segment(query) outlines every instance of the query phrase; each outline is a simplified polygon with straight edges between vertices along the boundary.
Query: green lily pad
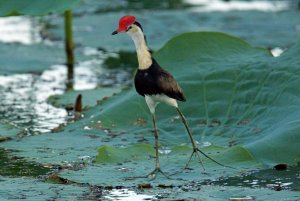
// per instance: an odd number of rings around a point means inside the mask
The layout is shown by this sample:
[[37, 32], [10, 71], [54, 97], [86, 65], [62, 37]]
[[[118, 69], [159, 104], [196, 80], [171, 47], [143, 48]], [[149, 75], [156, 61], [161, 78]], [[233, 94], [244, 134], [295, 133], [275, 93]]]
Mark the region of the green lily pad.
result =
[[3, 176], [10, 176], [14, 177], [19, 176], [29, 176], [33, 177], [37, 176], [44, 175], [50, 172], [50, 168], [43, 167], [38, 164], [34, 162], [29, 162], [21, 158], [18, 158], [8, 151], [1, 149], [0, 150], [0, 175]]
[[[110, 185], [116, 186], [120, 183], [123, 183], [127, 177], [136, 176], [142, 176], [147, 174], [154, 169], [155, 161], [155, 149], [150, 144], [137, 144], [124, 148], [116, 148], [108, 146], [103, 146], [98, 149], [98, 154], [96, 158], [97, 165], [93, 165], [93, 167], [89, 167], [81, 172], [68, 172], [61, 174], [78, 182], [84, 182], [85, 179], [78, 176], [84, 173], [92, 184], [103, 185], [105, 186]], [[206, 153], [213, 158], [218, 161], [236, 168], [234, 169], [227, 167], [217, 166], [211, 161], [200, 154], [205, 168], [205, 175], [201, 164], [194, 158], [190, 164], [191, 170], [189, 171], [184, 171], [173, 176], [171, 181], [158, 173], [159, 180], [155, 181], [151, 181], [152, 184], [157, 185], [162, 183], [170, 185], [171, 184], [177, 186], [188, 183], [186, 182], [196, 180], [197, 175], [202, 175], [200, 180], [211, 179], [217, 179], [225, 175], [238, 175], [242, 172], [252, 169], [261, 168], [262, 166], [258, 163], [255, 160], [248, 151], [241, 147], [237, 147], [227, 148], [215, 146], [211, 146], [201, 149]], [[168, 174], [172, 174], [180, 171], [186, 164], [192, 152], [192, 148], [189, 146], [178, 146], [168, 150], [160, 149], [160, 156], [161, 168]], [[138, 184], [146, 180], [143, 178], [128, 182], [125, 184]], [[100, 170], [110, 168], [111, 168], [109, 176], [106, 171]]]
[[105, 88], [100, 88], [89, 90], [76, 90], [68, 91], [65, 93], [61, 95], [55, 95], [48, 98], [48, 102], [53, 105], [57, 107], [63, 107], [75, 105], [74, 104], [77, 96], [80, 94], [82, 95], [83, 106], [86, 107], [86, 106], [91, 107], [96, 105], [98, 100], [99, 101], [103, 99], [107, 98], [117, 93], [121, 92], [121, 88], [119, 87], [107, 87]]
[[155, 151], [151, 145], [147, 144], [138, 144], [125, 148], [120, 148], [120, 149], [107, 146], [100, 147], [97, 151], [98, 151], [98, 154], [96, 158], [96, 162], [101, 163], [121, 163], [132, 160], [136, 160], [138, 161], [145, 160], [149, 159], [149, 155], [154, 155]]
[[89, 189], [83, 187], [68, 185], [61, 185], [45, 183], [37, 179], [23, 177], [19, 178], [12, 178], [0, 177], [1, 183], [0, 196], [0, 200], [47, 200], [70, 200], [87, 199], [88, 196], [84, 196], [85, 193], [89, 192]]
[[55, 133], [47, 135], [39, 135], [32, 137], [23, 138], [17, 141], [12, 141], [3, 142], [1, 145], [6, 148], [19, 151], [17, 155], [31, 161], [35, 161], [39, 163], [46, 163], [62, 165], [71, 165], [74, 163], [88, 162], [92, 160], [97, 154], [96, 150], [99, 146], [104, 144], [101, 135], [104, 135], [104, 132], [98, 129], [98, 131], [92, 130], [84, 125], [80, 124], [74, 124], [74, 126], [67, 128], [63, 129], [63, 131], [59, 133]]
[[[262, 163], [272, 165], [279, 162], [294, 163], [300, 158], [297, 151], [299, 144], [297, 130], [299, 129], [298, 118], [300, 114], [297, 109], [300, 103], [298, 97], [300, 95], [298, 87], [300, 61], [296, 55], [300, 52], [299, 42], [279, 58], [273, 58], [267, 50], [252, 47], [242, 40], [221, 33], [203, 32], [201, 33], [187, 33], [174, 38], [155, 54], [156, 59], [167, 69], [173, 73], [182, 87], [187, 98], [187, 102], [180, 104], [183, 112], [187, 117], [197, 140], [206, 141], [216, 145], [229, 146], [232, 141], [236, 144], [244, 146]], [[103, 126], [116, 128], [116, 130], [126, 128], [137, 135], [145, 134], [145, 128], [152, 128], [150, 114], [144, 101], [133, 89], [112, 98], [101, 106], [102, 110], [98, 113], [92, 112], [96, 119], [100, 119]], [[161, 143], [168, 146], [187, 142], [186, 135], [174, 109], [164, 105], [159, 105], [157, 109], [157, 120], [161, 135]], [[144, 119], [145, 125], [132, 126], [138, 119]]]
[[[155, 158], [155, 150], [152, 145], [146, 144], [137, 144], [124, 148], [116, 148], [108, 146], [103, 146], [98, 149], [98, 154], [96, 158], [96, 162], [101, 163], [122, 163], [130, 161], [135, 161], [137, 162], [145, 160], [149, 160], [149, 158]], [[231, 148], [227, 148], [215, 146], [204, 147], [203, 151], [210, 154], [215, 159], [227, 164], [231, 164], [236, 163], [243, 162], [256, 161], [251, 154], [243, 148], [236, 146]], [[166, 155], [170, 154], [170, 157], [167, 158], [168, 162], [172, 161], [171, 157], [174, 157], [174, 162], [182, 166], [188, 160], [190, 155], [191, 155], [192, 151], [191, 147], [185, 146], [177, 146], [168, 151], [167, 149], [168, 154], [164, 154]], [[204, 163], [210, 163], [210, 160], [202, 156]]]

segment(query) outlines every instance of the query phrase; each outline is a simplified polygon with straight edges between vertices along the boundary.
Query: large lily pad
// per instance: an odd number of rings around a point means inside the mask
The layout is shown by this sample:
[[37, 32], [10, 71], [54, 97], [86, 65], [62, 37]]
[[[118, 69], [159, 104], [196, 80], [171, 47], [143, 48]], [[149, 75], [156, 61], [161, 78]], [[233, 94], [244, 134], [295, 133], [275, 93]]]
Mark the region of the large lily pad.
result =
[[[158, 179], [150, 182], [154, 185], [165, 184], [176, 186], [184, 185], [189, 181], [202, 181], [207, 179], [211, 180], [215, 180], [225, 175], [230, 176], [235, 176], [250, 169], [255, 169], [261, 167], [255, 160], [248, 151], [241, 147], [223, 148], [225, 147], [210, 146], [202, 149], [212, 157], [225, 164], [234, 165], [237, 169], [226, 168], [216, 165], [208, 159], [203, 158], [203, 162], [206, 170], [203, 170], [200, 163], [196, 160], [192, 161], [191, 166], [192, 169], [188, 171], [181, 171], [183, 167], [188, 160], [192, 151], [191, 147], [187, 146], [177, 146], [169, 150], [160, 149], [160, 160], [163, 171], [168, 174], [174, 174], [170, 179], [166, 178], [158, 173], [157, 175]], [[84, 183], [88, 177], [89, 184], [109, 186], [117, 186], [121, 184], [127, 187], [140, 184], [147, 180], [144, 178], [127, 181], [125, 179], [134, 176], [144, 176], [154, 169], [155, 151], [151, 145], [147, 144], [136, 144], [125, 148], [116, 148], [108, 146], [104, 146], [98, 149], [98, 154], [95, 161], [99, 164], [94, 164], [79, 172], [68, 172], [62, 173], [62, 176], [69, 178], [77, 182]], [[85, 174], [85, 179], [80, 175]], [[106, 174], [109, 170], [110, 174]]]
[[[232, 140], [237, 144], [244, 146], [254, 155], [256, 159], [266, 164], [272, 164], [280, 162], [295, 163], [299, 158], [297, 150], [299, 146], [297, 131], [300, 125], [297, 120], [300, 114], [297, 109], [300, 103], [298, 84], [300, 62], [297, 56], [299, 52], [299, 42], [292, 48], [279, 58], [273, 58], [267, 50], [252, 47], [241, 40], [224, 34], [207, 32], [208, 33], [188, 33], [174, 38], [154, 55], [160, 63], [174, 74], [185, 92], [188, 102], [179, 105], [187, 116], [197, 139], [219, 145], [228, 146]], [[137, 96], [133, 90], [114, 97], [109, 101], [102, 105], [103, 110], [99, 114], [102, 124], [107, 127], [114, 125], [117, 129], [132, 124], [140, 117], [151, 123], [149, 113], [143, 98]], [[174, 109], [164, 106], [158, 106], [157, 113], [158, 125], [161, 130], [162, 140], [169, 139], [167, 144], [187, 142], [180, 120], [172, 119], [176, 114]], [[145, 132], [143, 125], [133, 129], [133, 133]]]
[[[179, 105], [187, 117], [196, 139], [202, 144], [202, 142], [225, 146], [217, 152], [216, 145], [203, 149], [215, 158], [242, 171], [246, 167], [253, 169], [260, 167], [257, 160], [265, 165], [272, 165], [283, 162], [294, 164], [298, 159], [299, 140], [291, 124], [297, 128], [297, 121], [292, 122], [292, 119], [297, 120], [298, 92], [297, 88], [298, 82], [296, 78], [300, 61], [295, 55], [299, 53], [299, 43], [279, 58], [272, 57], [269, 52], [263, 49], [253, 47], [241, 40], [224, 34], [216, 33], [188, 33], [173, 39], [162, 49], [154, 55], [158, 61], [175, 75], [185, 92], [188, 101]], [[101, 121], [101, 126], [107, 128], [116, 133], [126, 130], [123, 134], [113, 138], [105, 144], [113, 144], [118, 147], [141, 141], [150, 143], [154, 140], [149, 131], [152, 127], [148, 109], [143, 99], [132, 89], [113, 97], [100, 106], [100, 112], [90, 111], [85, 115], [93, 117], [94, 122]], [[105, 159], [100, 153], [97, 157], [98, 165], [89, 166], [84, 172], [67, 172], [62, 175], [82, 182], [82, 173], [86, 175], [89, 181], [98, 184], [113, 183], [129, 174], [145, 174], [153, 168], [154, 160], [152, 154], [152, 161], [146, 160], [132, 160], [130, 153], [122, 149], [111, 148], [104, 146], [99, 150], [106, 150]], [[168, 172], [172, 172], [184, 165], [188, 157], [188, 152], [182, 158], [175, 146], [189, 141], [174, 109], [163, 105], [159, 105], [157, 111], [158, 126], [160, 131], [160, 139], [161, 149], [168, 147], [174, 154], [174, 165], [170, 156], [161, 156], [162, 166]], [[238, 174], [235, 170], [222, 170], [215, 164], [205, 160], [203, 165], [208, 167], [208, 171], [218, 168], [217, 172], [221, 172], [223, 176]], [[187, 174], [177, 176], [181, 178], [198, 178], [200, 166], [194, 163], [192, 168], [199, 168]], [[115, 178], [111, 181], [109, 178], [99, 181], [95, 175], [103, 178], [107, 171], [111, 171]], [[103, 159], [111, 161], [120, 161], [119, 167], [111, 163], [101, 166]], [[233, 157], [223, 155], [229, 150], [228, 146], [235, 147]], [[219, 176], [216, 172], [215, 177], [209, 176], [198, 179], [215, 179]], [[239, 163], [238, 156], [245, 156], [243, 163]], [[121, 152], [128, 161], [119, 158], [122, 154], [115, 154]], [[161, 179], [155, 182], [172, 183]], [[149, 153], [141, 148], [138, 153]], [[290, 100], [288, 106], [284, 103], [286, 99]], [[90, 123], [92, 129], [96, 124]], [[250, 151], [250, 157], [245, 157]], [[173, 169], [169, 169], [170, 162]], [[135, 185], [141, 181], [134, 181]], [[263, 141], [266, 136], [269, 140]], [[120, 143], [120, 138], [124, 140]], [[270, 142], [272, 146], [267, 146]]]

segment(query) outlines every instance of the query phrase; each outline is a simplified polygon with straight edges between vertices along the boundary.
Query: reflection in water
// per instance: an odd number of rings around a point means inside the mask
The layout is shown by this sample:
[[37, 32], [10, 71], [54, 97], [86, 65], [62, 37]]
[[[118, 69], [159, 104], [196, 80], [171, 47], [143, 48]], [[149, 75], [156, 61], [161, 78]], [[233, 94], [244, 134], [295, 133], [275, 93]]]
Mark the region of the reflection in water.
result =
[[37, 132], [47, 132], [61, 123], [63, 123], [67, 114], [65, 110], [63, 109], [56, 108], [46, 103], [46, 99], [51, 95], [63, 93], [64, 88], [60, 87], [63, 82], [63, 77], [58, 74], [54, 73], [50, 70], [43, 72], [42, 76], [31, 74], [16, 75], [8, 76], [0, 76], [1, 81], [0, 86], [1, 101], [0, 104], [0, 119], [4, 119], [18, 127], [24, 128], [27, 134], [33, 134]]
[[274, 47], [276, 48], [271, 49], [271, 52], [274, 57], [279, 57], [284, 51], [284, 50], [278, 47]]
[[150, 200], [154, 197], [153, 196], [147, 195], [137, 194], [135, 191], [127, 189], [114, 189], [110, 191], [108, 191], [108, 194], [104, 196], [104, 199], [107, 200], [116, 200], [120, 201], [135, 200]]
[[[50, 105], [47, 102], [48, 97], [50, 96], [64, 93], [66, 86], [66, 80], [67, 74], [65, 66], [61, 65], [55, 65], [49, 70], [44, 71], [42, 75], [28, 74], [5, 76], [0, 76], [1, 81], [0, 86], [0, 93], [1, 97], [0, 106], [0, 119], [4, 119], [14, 125], [21, 128], [25, 129], [27, 135], [48, 132], [61, 124], [66, 123], [67, 111], [63, 108], [57, 108]], [[106, 70], [99, 68], [95, 68], [100, 61], [94, 60], [90, 60], [79, 64], [75, 69], [74, 90], [84, 90], [96, 88], [98, 86], [124, 86], [124, 83], [131, 83], [130, 78], [131, 76], [129, 72], [124, 70]]]
[[0, 41], [8, 43], [12, 42], [16, 42], [24, 44], [29, 44], [36, 43], [41, 41], [41, 38], [39, 34], [39, 30], [37, 28], [36, 22], [36, 18], [32, 18], [24, 16], [14, 16], [12, 17], [6, 17], [0, 18]]

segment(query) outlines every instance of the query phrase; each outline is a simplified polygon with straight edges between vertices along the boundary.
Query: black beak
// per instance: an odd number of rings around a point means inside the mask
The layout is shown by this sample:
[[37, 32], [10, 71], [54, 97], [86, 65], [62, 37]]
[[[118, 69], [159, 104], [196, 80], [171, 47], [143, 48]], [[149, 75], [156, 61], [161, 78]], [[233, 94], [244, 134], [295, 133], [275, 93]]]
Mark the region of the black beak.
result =
[[117, 29], [116, 31], [112, 32], [112, 36], [113, 35], [119, 34], [118, 33]]

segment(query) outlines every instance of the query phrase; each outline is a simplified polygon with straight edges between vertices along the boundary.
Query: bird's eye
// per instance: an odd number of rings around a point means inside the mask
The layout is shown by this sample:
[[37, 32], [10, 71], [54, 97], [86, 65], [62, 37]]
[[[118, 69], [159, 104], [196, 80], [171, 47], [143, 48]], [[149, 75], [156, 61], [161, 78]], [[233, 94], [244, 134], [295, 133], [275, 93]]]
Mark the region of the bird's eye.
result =
[[131, 24], [130, 26], [128, 26], [126, 31], [128, 31], [132, 28]]

